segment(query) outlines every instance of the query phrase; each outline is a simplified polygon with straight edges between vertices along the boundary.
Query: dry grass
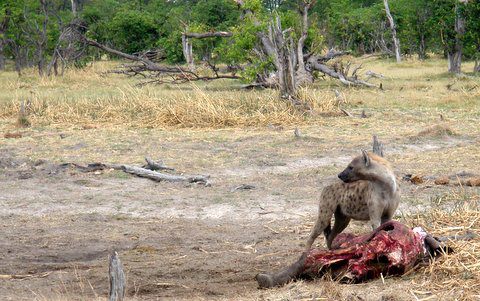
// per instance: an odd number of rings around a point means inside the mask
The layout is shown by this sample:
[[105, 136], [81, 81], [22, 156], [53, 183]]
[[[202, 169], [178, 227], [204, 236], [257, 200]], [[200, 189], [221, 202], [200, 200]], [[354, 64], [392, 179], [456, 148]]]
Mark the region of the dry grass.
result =
[[435, 210], [407, 218], [408, 224], [420, 225], [435, 236], [450, 236], [461, 235], [471, 231], [476, 237], [470, 241], [458, 240], [450, 240], [446, 243], [455, 250], [453, 254], [445, 254], [417, 273], [411, 283], [418, 287], [417, 291], [425, 291], [424, 298], [431, 294], [435, 299], [450, 300], [478, 300], [480, 296], [480, 196], [476, 194], [466, 194], [461, 188], [458, 192], [452, 191], [452, 198], [458, 201], [448, 210]]
[[[300, 122], [303, 118], [301, 114], [296, 113], [290, 106], [276, 99], [274, 92], [250, 92], [249, 97], [237, 97], [232, 93], [227, 93], [212, 95], [193, 85], [193, 92], [171, 91], [162, 92], [161, 95], [154, 94], [148, 89], [140, 89], [126, 86], [117, 88], [118, 96], [110, 96], [94, 99], [84, 98], [70, 99], [66, 98], [50, 99], [34, 94], [31, 99], [31, 105], [28, 110], [29, 116], [33, 123], [55, 123], [67, 124], [90, 123], [108, 123], [147, 127], [179, 126], [184, 127], [214, 127], [245, 126], [275, 124], [281, 120], [281, 124], [292, 124]], [[19, 108], [18, 101], [12, 101], [3, 107], [0, 116], [8, 118], [18, 113]]]
[[[12, 74], [2, 83], [9, 92], [0, 96], [0, 117], [11, 118], [19, 113], [21, 102], [25, 100], [29, 103], [27, 110], [28, 116], [34, 124], [55, 124], [106, 123], [145, 127], [164, 127], [169, 126], [196, 127], [263, 126], [273, 124], [289, 125], [303, 122], [307, 118], [287, 103], [278, 99], [276, 91], [269, 90], [259, 91], [246, 91], [234, 86], [229, 87], [230, 82], [222, 81], [206, 87], [204, 83], [191, 83], [177, 87], [163, 86], [148, 86], [141, 88], [135, 86], [136, 81], [113, 75], [100, 75], [110, 67], [110, 64], [97, 63], [101, 66], [87, 68], [83, 70], [69, 70], [64, 78], [37, 78], [32, 74], [19, 79]], [[302, 93], [308, 103], [317, 111], [338, 110], [334, 105], [334, 95], [323, 95], [315, 91], [304, 89]]]
[[457, 206], [448, 211], [435, 210], [421, 214], [404, 216], [404, 223], [413, 226], [421, 226], [434, 236], [445, 236], [462, 235], [468, 231], [476, 235], [475, 239], [469, 241], [457, 240], [448, 240], [447, 245], [454, 249], [454, 253], [444, 255], [433, 261], [427, 266], [416, 269], [401, 277], [391, 277], [384, 280], [379, 279], [362, 284], [343, 284], [326, 279], [313, 282], [294, 282], [282, 288], [269, 290], [253, 298], [259, 300], [392, 300], [396, 301], [403, 300], [479, 300], [480, 294], [480, 196], [467, 196], [461, 194], [451, 195], [458, 200]]
[[[313, 109], [313, 114], [301, 114], [286, 103], [277, 98], [277, 92], [269, 90], [257, 91], [249, 91], [238, 89], [238, 83], [229, 81], [219, 81], [211, 83], [193, 83], [180, 86], [158, 86], [152, 85], [141, 88], [134, 87], [139, 80], [103, 73], [113, 67], [113, 62], [99, 62], [81, 70], [69, 70], [63, 78], [38, 78], [32, 70], [19, 79], [13, 72], [0, 73], [0, 117], [10, 119], [17, 117], [21, 101], [31, 102], [27, 111], [29, 120], [35, 125], [56, 124], [100, 123], [141, 127], [214, 127], [282, 125], [314, 124], [324, 116], [338, 116], [338, 104], [332, 89], [338, 89], [344, 98], [342, 105], [348, 108], [366, 107], [385, 110], [387, 104], [390, 109], [400, 110], [411, 107], [417, 107], [420, 111], [434, 108], [440, 113], [452, 109], [468, 112], [468, 109], [477, 104], [480, 97], [480, 78], [471, 76], [459, 77], [450, 76], [444, 73], [445, 62], [441, 60], [422, 62], [411, 60], [398, 65], [391, 62], [374, 59], [353, 59], [364, 64], [365, 71], [370, 69], [385, 74], [386, 78], [381, 80], [385, 90], [346, 88], [331, 80], [320, 80], [312, 87], [302, 89], [299, 94]], [[375, 78], [377, 84], [381, 81]]]
[[[159, 86], [134, 87], [136, 80], [114, 75], [103, 76], [102, 72], [112, 67], [112, 63], [97, 63], [83, 70], [71, 70], [62, 78], [39, 79], [33, 72], [21, 78], [12, 73], [0, 73], [0, 127], [5, 135], [22, 136], [0, 141], [25, 157], [61, 162], [140, 162], [146, 154], [155, 154], [180, 170], [199, 170], [214, 174], [233, 170], [246, 171], [264, 161], [284, 163], [288, 166], [304, 159], [315, 159], [332, 156], [351, 156], [355, 150], [369, 146], [371, 134], [378, 134], [387, 147], [387, 156], [405, 173], [440, 176], [463, 171], [478, 173], [480, 158], [479, 130], [480, 104], [480, 78], [472, 76], [455, 77], [445, 74], [446, 62], [440, 59], [423, 62], [410, 60], [397, 64], [384, 60], [367, 59], [363, 61], [365, 70], [373, 70], [387, 76], [383, 81], [384, 90], [345, 88], [330, 80], [320, 81], [313, 87], [301, 91], [302, 95], [314, 109], [314, 114], [303, 116], [278, 100], [274, 91], [248, 91], [232, 89], [233, 82], [218, 82], [177, 87]], [[328, 281], [296, 282], [282, 288], [265, 291], [247, 290], [239, 298], [224, 297], [229, 300], [478, 300], [480, 277], [480, 241], [478, 236], [474, 241], [448, 242], [457, 251], [406, 276], [374, 281], [358, 285], [346, 285]], [[420, 214], [402, 216], [407, 225], [421, 225], [434, 235], [461, 234], [468, 230], [480, 235], [479, 193], [477, 187], [439, 187], [426, 184], [417, 186], [410, 197], [402, 200], [413, 208], [416, 203], [421, 203]], [[297, 167], [301, 172], [294, 174], [303, 180], [301, 185], [278, 190], [285, 185], [285, 180], [295, 181], [282, 173], [277, 182], [262, 182], [266, 175], [248, 176], [251, 182], [261, 179], [255, 198], [260, 200], [280, 191], [287, 199], [305, 204], [305, 199], [313, 198], [314, 187], [303, 181], [312, 177], [311, 173], [320, 178], [334, 174], [339, 167]], [[27, 117], [33, 126], [17, 134], [16, 124], [21, 100], [30, 100]], [[357, 117], [325, 117], [338, 111], [333, 89], [339, 90], [347, 102], [339, 104]], [[304, 139], [294, 139], [293, 126], [299, 126]], [[209, 201], [224, 194], [202, 192]], [[69, 300], [70, 293], [61, 291], [57, 300]], [[370, 118], [357, 118], [364, 108]], [[422, 136], [419, 144], [409, 138]], [[209, 295], [192, 299], [209, 300]], [[238, 194], [237, 199], [244, 201], [245, 196]], [[256, 128], [271, 124], [277, 127]], [[162, 127], [176, 127], [165, 131]], [[210, 126], [218, 129], [204, 130]], [[255, 129], [243, 129], [252, 125]], [[275, 187], [272, 191], [264, 187]]]
[[448, 125], [444, 124], [437, 124], [420, 131], [419, 133], [412, 137], [411, 136], [412, 140], [415, 140], [425, 138], [441, 138], [458, 135], [456, 132], [451, 129]]

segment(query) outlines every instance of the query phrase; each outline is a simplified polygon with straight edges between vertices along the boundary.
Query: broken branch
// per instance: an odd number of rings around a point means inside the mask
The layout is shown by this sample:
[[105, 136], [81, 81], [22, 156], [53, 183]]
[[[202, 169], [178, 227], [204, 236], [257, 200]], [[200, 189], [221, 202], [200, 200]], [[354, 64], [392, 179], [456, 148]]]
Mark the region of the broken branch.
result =
[[309, 64], [312, 69], [319, 71], [329, 76], [340, 80], [344, 85], [351, 86], [357, 86], [378, 87], [375, 85], [359, 79], [353, 76], [349, 77], [341, 72], [330, 69], [327, 65], [322, 64], [320, 60], [316, 56], [312, 56], [308, 61]]
[[196, 33], [186, 32], [182, 34], [189, 38], [195, 38], [199, 39], [213, 37], [230, 37], [233, 35], [232, 32], [225, 32], [222, 31], [218, 32], [212, 32], [200, 33]]
[[166, 174], [155, 171], [149, 170], [144, 168], [126, 165], [122, 165], [122, 170], [127, 173], [133, 174], [140, 177], [148, 178], [155, 181], [169, 181], [173, 182], [186, 181], [190, 183], [200, 183], [207, 184], [208, 176], [186, 176], [174, 175]]
[[156, 162], [151, 159], [152, 158], [146, 157], [145, 158], [147, 164], [143, 166], [143, 168], [155, 171], [158, 170], [166, 170], [173, 171], [176, 169], [168, 167], [164, 166], [163, 162]]

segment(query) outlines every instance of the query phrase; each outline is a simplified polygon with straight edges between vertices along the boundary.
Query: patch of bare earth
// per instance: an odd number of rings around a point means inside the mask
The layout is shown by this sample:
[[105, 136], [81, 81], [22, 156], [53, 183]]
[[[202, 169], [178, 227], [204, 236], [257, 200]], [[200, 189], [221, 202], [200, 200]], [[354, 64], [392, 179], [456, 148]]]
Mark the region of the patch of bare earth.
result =
[[[436, 296], [437, 292], [420, 288], [422, 281], [429, 277], [428, 270], [421, 270], [401, 278], [389, 278], [358, 285], [341, 284], [327, 280], [293, 283], [281, 288], [265, 291], [257, 290], [254, 275], [260, 271], [276, 270], [295, 260], [299, 256], [317, 211], [317, 198], [322, 187], [335, 180], [335, 176], [361, 148], [370, 148], [370, 133], [386, 131], [385, 124], [376, 124], [365, 130], [357, 120], [338, 120], [332, 118], [328, 124], [302, 127], [302, 138], [294, 138], [292, 129], [281, 129], [188, 131], [101, 129], [78, 130], [26, 129], [22, 138], [2, 139], [0, 149], [0, 275], [0, 294], [2, 300], [78, 300], [105, 299], [108, 291], [107, 254], [116, 249], [125, 267], [129, 299], [148, 300], [183, 299], [216, 300], [312, 300], [408, 300]], [[404, 174], [447, 175], [456, 172], [477, 172], [480, 166], [478, 131], [461, 130], [457, 136], [428, 137], [424, 140], [412, 142], [401, 130], [397, 134], [380, 136], [387, 146], [386, 155], [395, 165], [400, 179]], [[397, 218], [413, 226], [420, 222], [414, 217], [430, 209], [444, 208], [449, 209], [466, 200], [478, 200], [479, 187], [435, 185], [428, 181], [420, 186], [402, 180], [403, 199]], [[155, 182], [111, 170], [86, 174], [73, 167], [59, 167], [62, 162], [88, 163], [97, 162], [140, 164], [145, 155], [162, 159], [179, 173], [211, 175], [212, 187], [207, 187], [195, 184]], [[347, 231], [365, 232], [369, 230], [365, 224], [354, 222]], [[346, 131], [338, 131], [338, 124], [351, 123]], [[422, 130], [422, 124], [410, 130], [412, 135]], [[252, 185], [254, 189], [236, 189], [244, 184]], [[471, 228], [478, 232], [478, 220]]]

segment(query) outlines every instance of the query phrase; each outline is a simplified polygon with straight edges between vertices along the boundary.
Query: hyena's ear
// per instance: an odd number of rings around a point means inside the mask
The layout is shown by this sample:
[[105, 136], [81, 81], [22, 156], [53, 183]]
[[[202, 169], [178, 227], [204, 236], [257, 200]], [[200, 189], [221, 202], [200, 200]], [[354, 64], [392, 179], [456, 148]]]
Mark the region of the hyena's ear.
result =
[[366, 150], [362, 150], [363, 159], [366, 167], [370, 166], [370, 158]]

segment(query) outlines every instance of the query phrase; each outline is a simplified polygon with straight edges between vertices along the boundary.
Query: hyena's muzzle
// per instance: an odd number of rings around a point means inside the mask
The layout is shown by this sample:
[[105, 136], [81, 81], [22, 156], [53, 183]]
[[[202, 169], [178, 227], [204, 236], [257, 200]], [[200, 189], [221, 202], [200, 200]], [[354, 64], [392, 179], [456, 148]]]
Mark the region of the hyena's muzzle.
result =
[[350, 167], [348, 167], [344, 170], [339, 174], [338, 173], [338, 178], [342, 180], [343, 182], [348, 183], [349, 183], [355, 180], [354, 177], [353, 169]]

